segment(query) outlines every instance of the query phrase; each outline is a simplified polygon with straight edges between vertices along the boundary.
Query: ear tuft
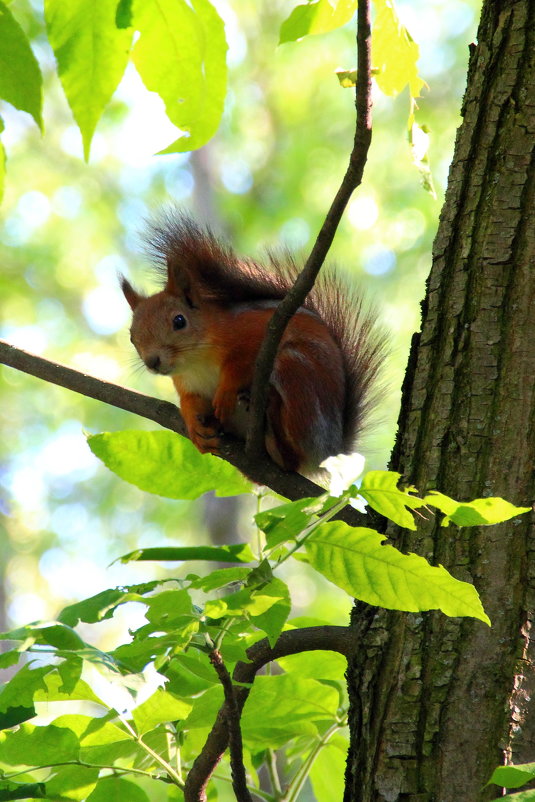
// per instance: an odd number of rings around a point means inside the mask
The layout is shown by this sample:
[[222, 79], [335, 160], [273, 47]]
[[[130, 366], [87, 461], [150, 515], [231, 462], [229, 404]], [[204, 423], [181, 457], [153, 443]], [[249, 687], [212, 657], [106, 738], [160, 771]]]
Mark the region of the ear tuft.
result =
[[143, 296], [136, 291], [130, 283], [123, 275], [119, 275], [120, 286], [123, 293], [133, 312], [137, 306], [144, 296]]

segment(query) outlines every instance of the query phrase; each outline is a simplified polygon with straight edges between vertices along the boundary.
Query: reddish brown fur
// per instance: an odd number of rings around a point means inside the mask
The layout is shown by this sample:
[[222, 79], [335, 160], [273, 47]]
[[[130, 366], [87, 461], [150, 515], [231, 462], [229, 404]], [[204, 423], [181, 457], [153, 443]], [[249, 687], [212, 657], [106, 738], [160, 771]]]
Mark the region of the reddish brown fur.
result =
[[[275, 306], [291, 285], [298, 270], [289, 256], [284, 266], [271, 258], [271, 271], [251, 261], [238, 260], [231, 250], [221, 245], [210, 232], [203, 232], [187, 217], [168, 218], [154, 230], [150, 245], [160, 261], [166, 261], [166, 289], [154, 296], [144, 299], [123, 279], [123, 291], [134, 312], [132, 339], [143, 360], [157, 372], [170, 373], [181, 400], [181, 407], [191, 439], [201, 451], [217, 451], [219, 426], [243, 436], [245, 431], [238, 414], [238, 398], [250, 390], [256, 356]], [[372, 396], [372, 387], [383, 355], [384, 341], [371, 314], [363, 313], [360, 300], [353, 297], [337, 278], [330, 275], [321, 279], [301, 310], [291, 320], [283, 336], [272, 375], [267, 414], [266, 446], [273, 459], [286, 469], [313, 472], [324, 458], [335, 453], [352, 451]], [[185, 316], [187, 324], [183, 331], [173, 331], [172, 320], [178, 314]]]

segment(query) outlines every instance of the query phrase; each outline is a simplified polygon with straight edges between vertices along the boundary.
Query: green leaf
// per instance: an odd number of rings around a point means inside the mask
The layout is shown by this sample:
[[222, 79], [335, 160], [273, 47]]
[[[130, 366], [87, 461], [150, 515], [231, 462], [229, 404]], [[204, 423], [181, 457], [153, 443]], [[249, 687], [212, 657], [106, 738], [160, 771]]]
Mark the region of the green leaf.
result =
[[169, 119], [185, 133], [162, 153], [193, 150], [205, 144], [217, 130], [223, 113], [227, 76], [226, 55], [227, 47], [222, 19], [208, 0], [147, 0], [133, 0], [134, 24], [141, 34], [131, 54], [136, 67], [147, 89], [157, 92], [164, 102]]
[[271, 646], [274, 646], [281, 633], [291, 611], [291, 601], [288, 586], [281, 580], [277, 578], [273, 578], [270, 582], [254, 592], [253, 596], [257, 599], [261, 598], [264, 599], [273, 600], [270, 606], [263, 612], [257, 615], [251, 614], [255, 625], [266, 633]]
[[335, 689], [311, 679], [302, 679], [289, 674], [279, 676], [257, 676], [245, 706], [242, 717], [242, 728], [245, 742], [253, 749], [272, 747], [277, 748], [287, 743], [290, 738], [302, 735], [317, 735], [318, 726], [327, 722], [331, 723], [337, 711], [339, 695]]
[[44, 783], [17, 783], [0, 780], [0, 802], [9, 800], [28, 799], [39, 799], [47, 797], [46, 791], [46, 787]]
[[324, 497], [316, 498], [304, 498], [263, 511], [255, 516], [256, 525], [266, 534], [266, 546], [270, 549], [299, 535], [309, 523], [314, 515], [322, 509]]
[[17, 664], [21, 656], [21, 652], [17, 649], [12, 649], [7, 651], [0, 654], [0, 669], [5, 669]]
[[[129, 601], [143, 601], [142, 596], [127, 589], [113, 588], [101, 592], [87, 599], [65, 607], [58, 616], [58, 620], [72, 627], [76, 626], [81, 621], [88, 623], [95, 623], [112, 617], [117, 607]], [[157, 586], [159, 582], [149, 583], [149, 591]]]
[[19, 706], [13, 706], [6, 709], [5, 711], [0, 713], [0, 730], [7, 729], [15, 726], [36, 716], [36, 712], [33, 706], [29, 707]]
[[169, 679], [168, 690], [185, 696], [194, 695], [211, 687], [218, 683], [217, 677], [205, 654], [195, 650], [191, 650], [187, 653], [178, 653], [165, 668], [165, 676]]
[[126, 28], [131, 27], [133, 23], [132, 12], [132, 0], [119, 0], [116, 11], [116, 19], [115, 19], [117, 28]]
[[312, 566], [335, 584], [352, 596], [375, 606], [411, 612], [439, 609], [449, 616], [471, 616], [491, 625], [474, 586], [456, 579], [441, 566], [432, 566], [423, 558], [414, 554], [404, 555], [392, 546], [384, 544], [385, 536], [366, 528], [352, 528], [341, 522], [330, 522], [323, 525], [307, 539], [305, 546]]
[[117, 777], [105, 777], [99, 781], [94, 790], [87, 798], [87, 802], [149, 802], [149, 798], [145, 792], [136, 784], [128, 780]]
[[106, 466], [120, 477], [143, 490], [172, 499], [195, 499], [207, 492], [215, 490], [217, 496], [228, 496], [251, 492], [251, 484], [230, 464], [210, 454], [200, 454], [190, 441], [171, 432], [157, 431], [137, 431], [132, 430], [88, 436], [88, 443], [94, 454], [103, 461]]
[[[54, 670], [48, 672], [43, 679], [43, 684], [35, 690], [33, 695], [34, 701], [42, 701], [46, 702], [57, 701], [67, 701], [78, 700], [89, 701], [100, 705], [105, 706], [102, 700], [96, 695], [88, 684], [84, 680], [76, 679], [76, 675], [69, 677], [68, 670], [65, 666], [51, 667]], [[76, 665], [71, 665], [70, 669], [76, 672]]]
[[258, 587], [245, 587], [240, 590], [212, 601], [208, 601], [205, 606], [205, 613], [208, 618], [217, 619], [227, 616], [241, 616], [250, 617], [256, 626], [266, 633], [272, 646], [279, 636], [291, 610], [291, 605], [288, 588], [281, 580], [274, 578]]
[[294, 674], [302, 678], [307, 678], [319, 680], [323, 679], [337, 681], [343, 681], [344, 675], [347, 668], [347, 661], [345, 657], [338, 653], [327, 651], [315, 651], [299, 654], [291, 655], [287, 657], [278, 659], [277, 661], [285, 673]]
[[29, 664], [26, 664], [3, 686], [0, 692], [0, 711], [4, 712], [13, 707], [17, 707], [21, 706], [27, 708], [33, 707], [34, 696], [38, 689], [46, 690], [45, 678], [47, 674], [53, 670], [53, 666], [41, 666], [33, 669]]
[[184, 719], [188, 716], [192, 709], [192, 704], [181, 699], [172, 693], [159, 688], [155, 692], [150, 698], [132, 710], [134, 720], [139, 736], [153, 729], [160, 724], [178, 720]]
[[419, 47], [413, 40], [407, 30], [399, 21], [393, 0], [375, 0], [376, 16], [372, 32], [372, 59], [376, 81], [381, 91], [388, 95], [397, 95], [408, 83], [411, 97], [418, 97], [422, 88], [425, 84], [418, 74], [417, 63], [419, 56]]
[[79, 714], [69, 714], [58, 717], [52, 722], [56, 727], [65, 728], [75, 733], [80, 743], [80, 759], [89, 762], [99, 763], [104, 762], [108, 764], [117, 758], [136, 750], [136, 745], [131, 735], [108, 720], [112, 716], [117, 716], [114, 710], [105, 716], [95, 717]]
[[535, 763], [529, 763], [525, 764], [511, 765], [497, 767], [493, 773], [487, 784], [494, 784], [508, 788], [517, 788], [535, 779]]
[[249, 563], [256, 560], [248, 544], [232, 544], [227, 546], [214, 547], [208, 546], [184, 547], [158, 547], [136, 550], [121, 557], [121, 562], [126, 563], [132, 561], [168, 561], [207, 560], [213, 562], [240, 563]]
[[446, 518], [442, 522], [443, 526], [449, 525], [450, 520], [459, 526], [470, 526], [493, 525], [510, 519], [524, 513], [531, 511], [532, 507], [518, 507], [499, 497], [493, 497], [477, 499], [470, 502], [458, 502], [443, 494], [432, 490], [423, 500], [426, 505], [434, 506], [446, 514]]
[[[208, 689], [201, 695], [193, 699], [193, 708], [189, 716], [184, 725], [184, 730], [209, 728], [211, 727], [224, 700], [223, 689], [219, 683]], [[214, 670], [214, 678], [216, 674]]]
[[[41, 113], [42, 107], [42, 78], [38, 63], [34, 56], [27, 38], [22, 29], [14, 18], [4, 2], [0, 1], [0, 97], [8, 102], [18, 109], [29, 113], [42, 131], [43, 126]], [[3, 151], [2, 153], [2, 173], [3, 171]]]
[[242, 582], [251, 574], [251, 569], [244, 566], [237, 566], [237, 567], [217, 569], [213, 571], [205, 577], [198, 577], [191, 580], [191, 587], [208, 592], [218, 589], [237, 582]]
[[75, 734], [70, 730], [51, 725], [39, 727], [23, 723], [18, 730], [9, 732], [0, 732], [0, 751], [3, 762], [16, 766], [38, 766], [78, 759], [79, 749], [79, 743]]
[[[112, 657], [123, 669], [125, 668], [132, 672], [141, 672], [147, 664], [155, 659], [164, 655], [171, 649], [179, 645], [176, 630], [170, 633], [160, 637], [139, 635], [136, 633], [133, 641], [127, 644], [123, 644], [110, 653]], [[186, 640], [190, 640], [188, 636]]]
[[311, 768], [309, 775], [315, 798], [324, 802], [339, 802], [344, 796], [344, 778], [349, 742], [341, 735], [334, 735], [319, 752]]
[[6, 170], [6, 158], [5, 149], [2, 143], [0, 141], [0, 203], [2, 202], [4, 194], [4, 190]]
[[118, 29], [115, 20], [118, 0], [68, 0], [45, 0], [45, 14], [49, 39], [58, 63], [58, 73], [66, 96], [82, 135], [84, 150], [84, 158], [88, 161], [91, 142], [97, 123], [123, 75], [127, 63], [133, 30]]
[[47, 797], [54, 799], [59, 797], [71, 800], [78, 800], [81, 802], [86, 799], [96, 786], [100, 770], [81, 766], [65, 766], [56, 771], [46, 783], [46, 789]]
[[363, 477], [359, 492], [371, 506], [378, 512], [396, 523], [400, 526], [414, 530], [416, 529], [413, 516], [408, 510], [424, 506], [424, 500], [409, 494], [409, 489], [402, 490], [398, 488], [398, 483], [401, 477], [399, 473], [387, 471], [370, 471]]
[[195, 618], [191, 600], [187, 590], [171, 590], [163, 591], [155, 596], [145, 600], [148, 606], [146, 617], [149, 622], [167, 630], [171, 627], [183, 624], [184, 622]]
[[357, 8], [357, 0], [314, 0], [310, 2], [297, 6], [283, 23], [281, 27], [279, 44], [300, 39], [310, 34], [322, 34], [344, 25], [351, 20]]
[[85, 643], [73, 629], [61, 623], [42, 623], [22, 627], [5, 633], [0, 634], [0, 639], [9, 640], [13, 640], [27, 642], [31, 645], [36, 644], [45, 645], [49, 645], [55, 648], [68, 650], [81, 648], [85, 647]]

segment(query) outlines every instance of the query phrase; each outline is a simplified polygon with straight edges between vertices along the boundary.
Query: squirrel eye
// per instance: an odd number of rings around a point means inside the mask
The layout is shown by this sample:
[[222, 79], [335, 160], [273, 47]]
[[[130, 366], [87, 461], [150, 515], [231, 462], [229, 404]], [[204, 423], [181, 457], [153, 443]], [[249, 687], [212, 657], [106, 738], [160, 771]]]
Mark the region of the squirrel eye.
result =
[[172, 322], [174, 331], [175, 330], [179, 330], [185, 328], [187, 324], [186, 318], [181, 314], [179, 314], [174, 317]]

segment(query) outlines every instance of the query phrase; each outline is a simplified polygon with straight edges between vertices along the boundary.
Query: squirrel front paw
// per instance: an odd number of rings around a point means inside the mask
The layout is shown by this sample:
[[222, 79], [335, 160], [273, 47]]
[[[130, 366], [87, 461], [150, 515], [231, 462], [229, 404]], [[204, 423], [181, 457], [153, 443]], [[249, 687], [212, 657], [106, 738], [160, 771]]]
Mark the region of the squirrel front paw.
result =
[[194, 422], [188, 426], [188, 435], [190, 439], [196, 447], [202, 453], [220, 454], [220, 444], [222, 431], [220, 426], [214, 415], [209, 415], [197, 414], [195, 418]]

